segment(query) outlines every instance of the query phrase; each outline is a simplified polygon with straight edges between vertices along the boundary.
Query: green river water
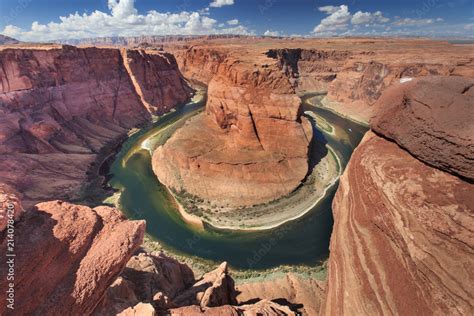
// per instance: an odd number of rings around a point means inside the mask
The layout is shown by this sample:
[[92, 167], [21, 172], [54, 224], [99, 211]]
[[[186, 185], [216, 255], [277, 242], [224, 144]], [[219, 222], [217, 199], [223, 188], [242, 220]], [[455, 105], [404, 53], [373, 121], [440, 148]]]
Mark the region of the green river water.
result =
[[[184, 222], [175, 208], [172, 198], [164, 187], [156, 178], [151, 167], [151, 156], [148, 148], [152, 149], [166, 141], [173, 131], [184, 123], [186, 119], [203, 110], [205, 98], [198, 102], [192, 102], [178, 107], [176, 111], [159, 118], [153, 125], [134, 134], [125, 141], [108, 169], [108, 185], [121, 192], [119, 203], [122, 210], [130, 219], [145, 219], [147, 223], [147, 233], [154, 239], [159, 241], [165, 249], [184, 255], [195, 256], [218, 262], [226, 261], [233, 267], [240, 269], [262, 269], [285, 265], [314, 265], [327, 258], [330, 236], [333, 224], [331, 205], [337, 186], [330, 189], [322, 200], [312, 210], [302, 217], [270, 230], [253, 232], [235, 231], [220, 231], [210, 227], [200, 230]], [[318, 140], [331, 146], [339, 157], [344, 169], [354, 149], [360, 141], [367, 128], [337, 115], [327, 110], [312, 106], [307, 100], [317, 100], [318, 96], [306, 95], [302, 98], [305, 111], [311, 111], [317, 115], [316, 122], [321, 118], [333, 128], [316, 128], [314, 132]]]

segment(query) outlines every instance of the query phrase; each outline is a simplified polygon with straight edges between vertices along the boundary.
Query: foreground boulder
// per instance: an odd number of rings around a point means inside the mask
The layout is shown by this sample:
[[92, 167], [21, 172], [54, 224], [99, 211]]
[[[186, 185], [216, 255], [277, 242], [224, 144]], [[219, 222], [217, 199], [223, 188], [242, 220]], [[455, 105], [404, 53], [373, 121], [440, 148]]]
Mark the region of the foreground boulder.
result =
[[397, 85], [386, 91], [376, 104], [376, 115], [371, 122], [371, 128], [376, 132], [392, 140], [418, 158], [428, 164], [474, 181], [474, 79], [459, 77], [439, 77], [421, 78]]
[[428, 166], [414, 157], [394, 143], [368, 132], [352, 156], [347, 168], [340, 180], [340, 184], [333, 203], [333, 210], [335, 222], [331, 239], [327, 298], [321, 312], [328, 315], [375, 315], [379, 314], [420, 315], [428, 314], [461, 315], [471, 314], [474, 307], [474, 282], [473, 273], [474, 259], [472, 252], [474, 245], [471, 229], [474, 225], [474, 185], [447, 173]]
[[151, 304], [157, 311], [165, 311], [169, 309], [192, 305], [199, 305], [204, 308], [227, 305], [236, 303], [235, 296], [234, 282], [228, 272], [227, 263], [223, 263], [217, 268], [205, 274], [196, 281], [193, 272], [187, 265], [183, 264], [172, 258], [166, 256], [162, 253], [149, 253], [143, 252], [132, 257], [120, 277], [108, 289], [104, 300], [95, 311], [95, 315], [114, 315], [141, 302]]
[[[141, 221], [128, 221], [117, 210], [107, 207], [97, 207], [93, 209], [60, 201], [37, 203], [36, 209], [26, 213], [16, 225], [14, 234], [15, 242], [13, 251], [16, 255], [14, 262], [14, 313], [22, 315], [33, 313], [45, 315], [79, 315], [90, 314], [102, 298], [107, 289], [121, 272], [134, 252], [141, 244], [145, 230], [145, 223]], [[1, 235], [1, 249], [2, 255], [10, 250], [7, 236]], [[3, 263], [0, 267], [0, 275], [5, 276], [10, 272]], [[2, 277], [0, 283], [1, 289], [7, 289], [7, 279]], [[8, 310], [6, 304], [1, 304], [0, 313], [5, 315]], [[1, 291], [0, 299], [6, 303], [6, 291]]]
[[157, 307], [167, 308], [171, 298], [175, 297], [186, 289], [192, 286], [195, 282], [194, 273], [187, 265], [181, 263], [176, 260], [166, 256], [162, 253], [154, 254], [140, 253], [130, 259], [122, 275], [127, 280], [135, 284], [135, 291], [139, 301], [150, 302], [156, 301]]
[[178, 306], [199, 305], [202, 307], [215, 307], [224, 305], [235, 304], [236, 302], [235, 297], [234, 280], [228, 275], [227, 264], [225, 261], [216, 269], [203, 275], [203, 277], [191, 287], [178, 296], [173, 301], [173, 305]]

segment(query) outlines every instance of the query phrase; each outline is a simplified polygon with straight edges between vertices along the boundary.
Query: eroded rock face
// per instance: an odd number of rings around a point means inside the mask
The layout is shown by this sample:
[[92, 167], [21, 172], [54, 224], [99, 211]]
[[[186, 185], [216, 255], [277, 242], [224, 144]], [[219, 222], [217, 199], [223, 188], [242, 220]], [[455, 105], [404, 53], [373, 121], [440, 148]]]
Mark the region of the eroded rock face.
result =
[[[474, 77], [474, 65], [472, 61], [472, 52], [464, 52], [455, 50], [448, 46], [431, 43], [417, 44], [400, 41], [400, 48], [406, 47], [404, 51], [388, 50], [375, 46], [376, 50], [354, 54], [341, 68], [334, 79], [328, 86], [327, 105], [339, 112], [364, 122], [368, 122], [377, 111], [374, 105], [386, 89], [399, 83], [419, 77], [444, 76], [459, 76]], [[428, 58], [425, 54], [431, 54], [432, 58]], [[337, 102], [332, 104], [332, 100]]]
[[158, 305], [167, 306], [165, 300], [173, 298], [194, 284], [194, 275], [191, 269], [187, 266], [177, 261], [162, 254], [157, 254], [151, 255], [144, 253], [140, 253], [130, 259], [122, 275], [127, 280], [135, 284], [135, 292], [138, 299], [145, 302], [152, 302], [156, 300]]
[[418, 160], [394, 143], [368, 132], [352, 156], [348, 166], [340, 180], [340, 184], [333, 203], [335, 223], [331, 239], [331, 250], [326, 303], [321, 312], [328, 315], [337, 314], [398, 314], [402, 315], [415, 314], [465, 315], [472, 313], [474, 302], [472, 295], [474, 288], [473, 275], [474, 258], [472, 254], [474, 243], [472, 236], [474, 202], [473, 185], [457, 177], [429, 166]]
[[149, 55], [142, 51], [123, 51], [126, 61], [126, 67], [120, 49], [81, 48], [64, 46], [48, 49], [0, 49], [0, 177], [5, 182], [24, 194], [24, 202], [26, 209], [39, 201], [61, 198], [71, 200], [80, 197], [82, 185], [89, 180], [88, 173], [93, 171], [104, 151], [110, 150], [131, 128], [149, 120], [152, 114], [164, 112], [174, 105], [187, 99], [189, 95], [189, 89], [180, 74], [174, 59], [167, 55]]
[[[23, 315], [33, 313], [48, 315], [72, 314], [81, 315], [92, 313], [107, 289], [123, 269], [135, 250], [140, 246], [145, 230], [145, 221], [127, 221], [118, 210], [101, 206], [93, 209], [60, 201], [52, 201], [38, 204], [35, 209], [26, 213], [15, 227], [15, 297], [14, 312]], [[1, 250], [4, 255], [7, 250], [7, 239], [2, 235]], [[7, 275], [7, 265], [0, 265], [0, 273], [3, 277]], [[0, 283], [2, 289], [7, 289], [7, 278], [1, 278]], [[1, 304], [0, 313], [5, 314], [7, 310], [6, 304]], [[6, 303], [6, 292], [2, 291], [0, 298]]]
[[188, 306], [169, 310], [171, 316], [182, 316], [195, 315], [218, 316], [222, 315], [231, 316], [237, 316], [241, 315], [250, 316], [262, 315], [269, 316], [278, 316], [285, 315], [292, 316], [297, 314], [289, 308], [268, 300], [261, 300], [253, 304], [238, 306], [233, 306], [227, 305], [209, 308], [201, 308], [198, 306]]
[[328, 90], [328, 85], [336, 78], [336, 74], [342, 70], [343, 66], [346, 62], [353, 54], [346, 50], [328, 50], [306, 49], [296, 48], [298, 49], [271, 49], [267, 52], [267, 56], [274, 58], [278, 60], [278, 65], [285, 74], [289, 75], [292, 79], [292, 83], [297, 92], [322, 92]]
[[227, 49], [221, 47], [217, 48], [197, 47], [194, 46], [186, 49], [179, 49], [172, 52], [176, 57], [180, 70], [186, 78], [196, 80], [203, 83], [208, 84], [219, 69], [219, 65], [225, 61], [229, 53]]
[[257, 204], [273, 200], [294, 190], [305, 176], [308, 170], [307, 156], [309, 144], [312, 138], [311, 124], [304, 118], [300, 118], [301, 104], [289, 80], [271, 59], [265, 58], [266, 62], [274, 63], [265, 67], [254, 66], [245, 60], [229, 58], [220, 64], [209, 83], [206, 113], [193, 118], [182, 128], [163, 146], [158, 148], [153, 155], [153, 170], [162, 183], [178, 191], [184, 191], [222, 205], [238, 206]]
[[207, 273], [191, 287], [173, 299], [173, 305], [178, 306], [199, 305], [203, 308], [208, 307], [215, 307], [225, 305], [235, 304], [235, 297], [234, 282], [228, 274], [226, 261], [216, 269]]
[[7, 223], [10, 228], [12, 224], [18, 220], [24, 211], [21, 201], [21, 194], [11, 187], [7, 185], [0, 183], [0, 233], [7, 228]]
[[142, 252], [130, 259], [121, 275], [109, 288], [104, 299], [94, 312], [95, 315], [114, 315], [127, 309], [130, 313], [139, 302], [151, 304], [155, 310], [164, 312], [170, 309], [193, 305], [199, 306], [204, 309], [227, 305], [236, 304], [234, 282], [229, 274], [226, 262], [196, 280], [191, 269], [186, 265], [166, 256], [162, 253], [150, 253]]
[[136, 91], [140, 97], [142, 102], [149, 112], [159, 114], [165, 113], [175, 106], [180, 102], [187, 100], [192, 90], [185, 82], [181, 74], [177, 69], [177, 62], [172, 54], [162, 52], [160, 53], [152, 51], [121, 49], [125, 67], [129, 74]]
[[236, 285], [237, 297], [238, 304], [248, 305], [249, 302], [253, 302], [256, 298], [260, 298], [268, 300], [274, 300], [278, 302], [285, 301], [299, 307], [298, 310], [305, 315], [318, 315], [322, 304], [325, 298], [325, 282], [316, 280], [311, 278], [303, 278], [292, 273], [289, 273], [282, 277], [265, 280], [241, 283]]
[[394, 141], [419, 159], [433, 166], [474, 181], [474, 79], [459, 77], [426, 77], [397, 85], [386, 91], [376, 104], [377, 115], [371, 120], [371, 128], [376, 132]]

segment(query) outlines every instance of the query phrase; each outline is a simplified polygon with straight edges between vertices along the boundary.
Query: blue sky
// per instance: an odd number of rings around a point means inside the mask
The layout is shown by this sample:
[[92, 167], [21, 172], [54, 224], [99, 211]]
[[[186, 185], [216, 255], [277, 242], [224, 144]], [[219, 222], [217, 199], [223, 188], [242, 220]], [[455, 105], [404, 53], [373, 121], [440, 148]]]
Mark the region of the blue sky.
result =
[[58, 39], [121, 35], [210, 34], [223, 33], [321, 37], [330, 36], [372, 35], [406, 35], [474, 37], [474, 0], [429, 0], [415, 1], [411, 0], [385, 1], [354, 0], [338, 1], [298, 0], [285, 1], [281, 0], [89, 0], [0, 0], [0, 33], [26, 41], [44, 41]]

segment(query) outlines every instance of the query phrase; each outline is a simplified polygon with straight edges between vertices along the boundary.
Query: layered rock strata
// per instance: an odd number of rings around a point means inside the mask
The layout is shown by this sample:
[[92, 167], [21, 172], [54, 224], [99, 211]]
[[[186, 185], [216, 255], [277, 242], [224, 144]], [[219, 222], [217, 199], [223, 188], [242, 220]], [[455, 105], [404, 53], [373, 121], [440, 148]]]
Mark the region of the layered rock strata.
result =
[[265, 66], [271, 64], [261, 56], [267, 56], [273, 58], [282, 72], [290, 76], [292, 84], [298, 93], [309, 92], [327, 92], [327, 97], [324, 101], [324, 105], [342, 114], [367, 124], [374, 112], [374, 104], [385, 90], [392, 85], [412, 78], [439, 75], [474, 77], [474, 56], [472, 48], [468, 45], [455, 45], [439, 41], [399, 39], [263, 39], [242, 39], [238, 42], [219, 40], [203, 42], [189, 40], [187, 45], [167, 44], [177, 58], [180, 68], [187, 77], [206, 81], [222, 61], [223, 56], [231, 56], [236, 58], [252, 60], [258, 65]]
[[474, 79], [459, 77], [427, 77], [400, 84], [386, 91], [376, 104], [377, 114], [371, 122], [371, 128], [376, 132], [394, 141], [419, 159], [435, 167], [462, 176], [474, 182]]
[[301, 103], [288, 79], [274, 64], [266, 67], [253, 66], [244, 61], [228, 58], [220, 65], [209, 83], [206, 112], [194, 118], [172, 136], [164, 146], [158, 148], [153, 155], [153, 168], [160, 181], [177, 192], [184, 191], [222, 205], [237, 206], [264, 203], [289, 193], [297, 187], [308, 171], [308, 147], [312, 137], [312, 130], [310, 122], [300, 116]]
[[[0, 247], [2, 254], [15, 253], [13, 271], [7, 263], [0, 266], [0, 285], [3, 290], [0, 296], [3, 302], [7, 302], [9, 282], [14, 283], [14, 313], [24, 315], [31, 314], [56, 315], [64, 314], [83, 315], [92, 313], [108, 288], [120, 273], [134, 252], [142, 242], [146, 224], [142, 221], [127, 221], [119, 211], [108, 207], [97, 207], [93, 209], [60, 201], [52, 201], [38, 204], [35, 209], [25, 213], [14, 229], [14, 245], [11, 244], [8, 235], [2, 234]], [[7, 304], [1, 304], [0, 313], [7, 314]], [[14, 279], [6, 279], [10, 274]]]
[[[368, 132], [353, 154], [340, 182], [333, 204], [335, 224], [331, 239], [327, 296], [321, 314], [407, 314], [462, 315], [471, 314], [474, 309], [473, 285], [474, 245], [472, 230], [474, 223], [474, 185], [466, 179], [469, 174], [469, 150], [473, 147], [472, 139], [461, 127], [469, 129], [463, 116], [469, 117], [469, 98], [471, 81], [460, 78], [434, 78], [416, 80], [411, 84], [404, 84], [384, 93], [377, 116], [372, 126], [381, 136]], [[455, 176], [463, 171], [466, 177]]]
[[[422, 57], [427, 52], [417, 51], [411, 46], [410, 50], [403, 52], [404, 58], [399, 58], [400, 52], [395, 56], [392, 52], [381, 50], [378, 43], [374, 41], [372, 50], [366, 50], [358, 51], [350, 48], [333, 50], [297, 49], [271, 49], [266, 54], [278, 60], [279, 65], [283, 72], [291, 74], [296, 90], [300, 92], [309, 91], [327, 91], [327, 97], [324, 103], [337, 111], [366, 123], [377, 110], [372, 107], [387, 88], [395, 84], [407, 81], [417, 77], [440, 75], [465, 76], [474, 78], [474, 54], [457, 54], [445, 58], [442, 53], [429, 61]], [[449, 47], [438, 47], [442, 51]], [[429, 50], [432, 43], [426, 43]], [[403, 46], [407, 44], [400, 41]]]
[[181, 77], [174, 58], [168, 54], [150, 55], [142, 51], [134, 51], [113, 49], [81, 48], [64, 46], [56, 48], [4, 49], [0, 51], [0, 173], [1, 181], [23, 193], [25, 207], [29, 207], [40, 201], [58, 198], [72, 200], [80, 196], [84, 183], [88, 181], [88, 173], [96, 167], [97, 161], [104, 152], [124, 136], [130, 128], [150, 120], [152, 114], [163, 113], [179, 102], [185, 101], [189, 96], [190, 89]]

